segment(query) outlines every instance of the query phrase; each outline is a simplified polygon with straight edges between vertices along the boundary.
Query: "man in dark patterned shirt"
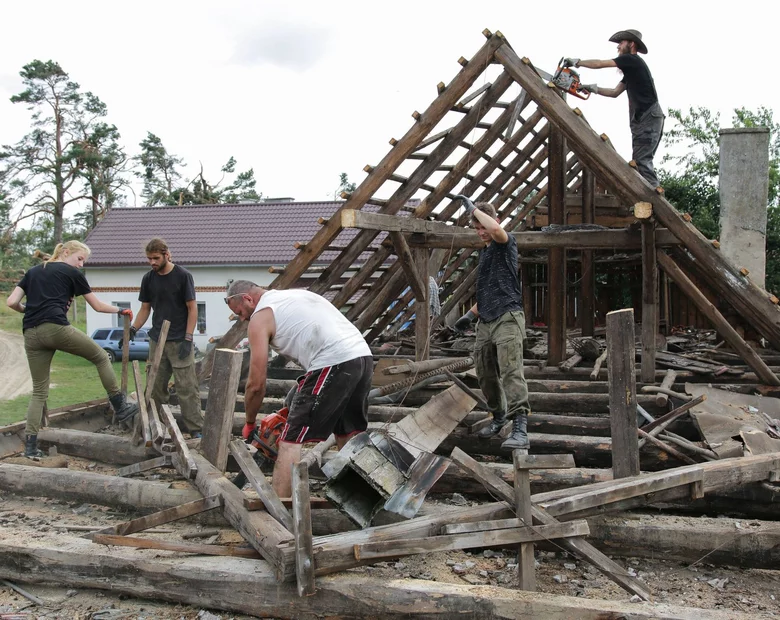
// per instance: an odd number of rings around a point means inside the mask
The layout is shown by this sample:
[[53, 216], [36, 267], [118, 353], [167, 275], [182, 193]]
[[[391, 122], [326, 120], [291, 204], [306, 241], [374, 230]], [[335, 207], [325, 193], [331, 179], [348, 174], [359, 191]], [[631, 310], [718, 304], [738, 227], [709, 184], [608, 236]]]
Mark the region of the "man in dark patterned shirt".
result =
[[516, 240], [501, 227], [494, 207], [489, 203], [472, 204], [470, 200], [464, 199], [473, 226], [486, 246], [480, 253], [476, 289], [477, 303], [453, 325], [460, 331], [467, 329], [474, 319], [478, 318], [474, 355], [478, 382], [493, 416], [490, 426], [483, 428], [478, 434], [482, 439], [497, 435], [509, 419], [513, 419], [512, 434], [501, 444], [504, 449], [528, 449], [527, 417], [530, 412], [527, 386], [523, 372], [523, 344], [525, 324], [518, 270], [518, 252]]

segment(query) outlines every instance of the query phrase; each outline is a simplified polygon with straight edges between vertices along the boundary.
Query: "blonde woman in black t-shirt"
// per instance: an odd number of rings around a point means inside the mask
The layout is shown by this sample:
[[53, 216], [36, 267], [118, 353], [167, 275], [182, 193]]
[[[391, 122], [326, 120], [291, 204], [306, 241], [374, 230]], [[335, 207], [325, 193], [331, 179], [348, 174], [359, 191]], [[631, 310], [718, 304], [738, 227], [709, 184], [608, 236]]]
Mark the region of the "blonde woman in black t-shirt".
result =
[[49, 390], [50, 369], [53, 356], [58, 350], [77, 355], [92, 362], [97, 367], [100, 379], [119, 420], [129, 420], [137, 411], [137, 405], [126, 402], [117, 382], [113, 368], [106, 352], [93, 340], [84, 333], [70, 325], [67, 319], [67, 313], [74, 298], [80, 294], [95, 311], [132, 316], [132, 311], [107, 304], [97, 299], [80, 269], [91, 253], [89, 248], [77, 240], [57, 245], [50, 260], [27, 271], [7, 300], [7, 307], [24, 314], [23, 325], [25, 348], [33, 384], [33, 393], [27, 410], [25, 457], [40, 458], [44, 454], [37, 448], [37, 435], [42, 423], [43, 412]]

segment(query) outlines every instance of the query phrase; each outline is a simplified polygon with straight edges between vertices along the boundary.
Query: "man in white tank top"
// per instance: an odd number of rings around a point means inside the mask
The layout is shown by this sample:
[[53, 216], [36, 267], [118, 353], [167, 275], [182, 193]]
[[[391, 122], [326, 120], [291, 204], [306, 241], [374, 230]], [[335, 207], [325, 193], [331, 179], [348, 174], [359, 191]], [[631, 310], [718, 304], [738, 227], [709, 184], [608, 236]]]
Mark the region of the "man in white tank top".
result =
[[246, 440], [256, 427], [256, 420], [265, 395], [269, 347], [281, 354], [296, 360], [306, 371], [290, 404], [287, 422], [281, 434], [273, 477], [273, 487], [281, 498], [291, 497], [291, 466], [300, 461], [302, 443], [324, 441], [333, 432], [340, 449], [352, 435], [366, 430], [368, 399], [373, 373], [373, 357], [365, 340], [355, 326], [337, 309], [323, 297], [305, 290], [266, 290], [249, 281], [239, 279], [230, 285], [225, 300], [229, 307], [241, 320], [249, 321], [248, 335], [251, 352], [251, 362], [245, 390], [246, 423], [242, 434]]

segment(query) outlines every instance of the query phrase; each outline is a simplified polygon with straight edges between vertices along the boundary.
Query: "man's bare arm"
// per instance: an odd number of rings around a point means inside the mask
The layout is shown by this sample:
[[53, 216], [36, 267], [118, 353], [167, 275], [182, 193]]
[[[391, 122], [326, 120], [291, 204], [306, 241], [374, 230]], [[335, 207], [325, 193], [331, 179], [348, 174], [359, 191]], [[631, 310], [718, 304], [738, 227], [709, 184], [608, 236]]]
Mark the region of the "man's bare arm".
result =
[[186, 302], [188, 314], [186, 326], [186, 334], [193, 334], [197, 323], [197, 300], [190, 300]]
[[254, 314], [249, 322], [248, 336], [251, 353], [251, 360], [248, 377], [245, 389], [245, 400], [246, 424], [254, 425], [264, 399], [266, 387], [268, 356], [269, 343], [275, 331], [275, 324], [272, 310], [264, 309]]
[[599, 69], [613, 67], [617, 67], [617, 65], [613, 59], [604, 60], [594, 59], [587, 59], [585, 60], [579, 60], [575, 66], [579, 68], [580, 67], [594, 69]]
[[473, 217], [478, 220], [489, 234], [493, 240], [500, 244], [505, 244], [508, 240], [508, 234], [501, 226], [497, 220], [486, 213], [477, 209], [472, 214]]

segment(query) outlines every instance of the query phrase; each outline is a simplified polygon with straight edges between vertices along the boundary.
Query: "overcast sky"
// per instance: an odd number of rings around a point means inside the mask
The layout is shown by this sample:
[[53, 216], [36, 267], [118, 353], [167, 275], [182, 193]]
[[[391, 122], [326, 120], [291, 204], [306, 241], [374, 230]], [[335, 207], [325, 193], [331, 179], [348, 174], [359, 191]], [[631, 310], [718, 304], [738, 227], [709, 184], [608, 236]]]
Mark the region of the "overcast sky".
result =
[[[126, 150], [133, 156], [148, 130], [158, 135], [170, 152], [185, 158], [185, 175], [196, 173], [202, 161], [207, 179], [216, 180], [218, 169], [233, 155], [240, 170], [254, 168], [259, 190], [266, 196], [291, 196], [300, 201], [332, 199], [341, 171], [358, 183], [364, 178], [363, 165], [377, 163], [389, 149], [388, 139], [401, 137], [411, 126], [413, 110], [424, 111], [435, 97], [437, 82], [449, 83], [459, 70], [458, 57], [471, 58], [485, 41], [481, 30], [502, 31], [519, 55], [528, 57], [538, 66], [552, 72], [560, 57], [613, 58], [617, 47], [607, 39], [618, 29], [640, 29], [650, 53], [646, 56], [664, 109], [702, 105], [721, 112], [722, 126], [729, 127], [734, 107], [773, 107], [776, 121], [780, 120], [780, 81], [777, 77], [777, 4], [750, 0], [728, 5], [677, 1], [635, 2], [604, 0], [590, 2], [424, 1], [361, 2], [296, 0], [291, 2], [231, 1], [38, 2], [33, 0], [3, 4], [4, 29], [0, 42], [0, 144], [13, 143], [29, 130], [29, 114], [23, 105], [9, 103], [10, 96], [21, 91], [20, 68], [34, 59], [57, 61], [84, 90], [91, 90], [108, 105], [108, 120], [119, 128]], [[595, 96], [586, 102], [575, 100], [597, 132], [608, 134], [622, 156], [631, 159], [626, 95], [614, 100]], [[612, 87], [621, 79], [615, 69], [581, 70], [583, 81]]]

